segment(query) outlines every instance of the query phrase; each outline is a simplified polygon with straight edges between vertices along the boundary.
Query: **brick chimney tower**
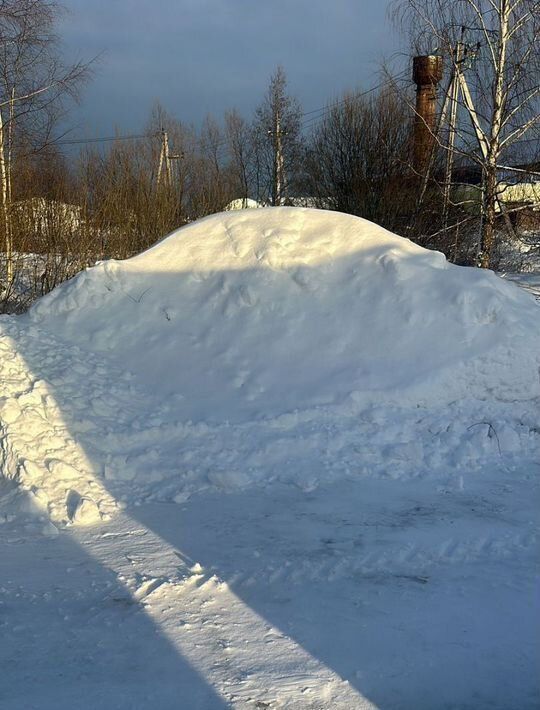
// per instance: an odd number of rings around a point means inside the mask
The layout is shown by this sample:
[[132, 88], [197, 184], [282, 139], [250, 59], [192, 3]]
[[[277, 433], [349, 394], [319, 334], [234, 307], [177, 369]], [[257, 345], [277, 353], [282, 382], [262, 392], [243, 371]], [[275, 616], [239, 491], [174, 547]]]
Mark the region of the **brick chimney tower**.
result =
[[416, 97], [416, 112], [414, 124], [413, 165], [414, 169], [423, 176], [427, 169], [432, 149], [433, 149], [437, 115], [437, 87], [442, 78], [443, 72], [443, 61], [441, 56], [431, 55], [413, 57], [413, 80], [417, 86]]

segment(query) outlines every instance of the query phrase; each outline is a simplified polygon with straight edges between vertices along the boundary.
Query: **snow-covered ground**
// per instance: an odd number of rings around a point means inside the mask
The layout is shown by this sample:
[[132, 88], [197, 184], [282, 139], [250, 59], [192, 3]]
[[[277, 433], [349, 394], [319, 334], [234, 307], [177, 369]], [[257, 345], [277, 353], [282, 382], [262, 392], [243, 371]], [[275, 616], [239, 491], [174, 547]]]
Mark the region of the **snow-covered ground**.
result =
[[507, 273], [503, 274], [503, 278], [512, 281], [531, 293], [538, 299], [540, 300], [540, 271], [533, 273]]
[[125, 262], [108, 262], [88, 270], [38, 302], [27, 316], [0, 318], [0, 453], [4, 480], [0, 479], [0, 707], [5, 708], [325, 708], [537, 708], [540, 702], [540, 598], [538, 594], [538, 518], [540, 458], [540, 310], [533, 296], [492, 274], [448, 265], [443, 259], [358, 218], [306, 209], [277, 208], [214, 216], [184, 228], [144, 254]]

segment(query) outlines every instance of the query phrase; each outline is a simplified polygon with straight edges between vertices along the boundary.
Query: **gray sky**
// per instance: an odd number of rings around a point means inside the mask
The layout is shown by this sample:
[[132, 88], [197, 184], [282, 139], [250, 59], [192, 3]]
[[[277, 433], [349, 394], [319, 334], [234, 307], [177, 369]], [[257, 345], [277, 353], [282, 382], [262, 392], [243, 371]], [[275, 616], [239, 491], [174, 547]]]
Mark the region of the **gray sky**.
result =
[[59, 28], [67, 57], [88, 59], [103, 52], [91, 83], [83, 90], [82, 105], [71, 113], [70, 122], [74, 127], [71, 137], [109, 135], [117, 128], [122, 132], [141, 131], [146, 121], [152, 104], [156, 98], [177, 118], [197, 124], [210, 112], [220, 119], [225, 109], [236, 107], [247, 117], [260, 101], [276, 65], [283, 65], [288, 76], [290, 92], [299, 98], [305, 111], [317, 108], [332, 99], [344, 89], [369, 88], [378, 81], [377, 73], [380, 62], [398, 49], [398, 38], [386, 17], [389, 0], [63, 0], [68, 11]]

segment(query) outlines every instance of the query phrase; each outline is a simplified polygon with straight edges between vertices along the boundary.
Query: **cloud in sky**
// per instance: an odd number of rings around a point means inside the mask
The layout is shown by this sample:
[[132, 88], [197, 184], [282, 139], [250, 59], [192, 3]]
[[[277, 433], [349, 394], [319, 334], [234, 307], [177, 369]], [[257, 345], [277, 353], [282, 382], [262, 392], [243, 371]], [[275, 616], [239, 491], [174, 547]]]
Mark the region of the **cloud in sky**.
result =
[[71, 115], [78, 135], [108, 134], [116, 127], [127, 131], [140, 130], [146, 121], [153, 101], [158, 98], [177, 118], [198, 124], [208, 112], [220, 117], [225, 109], [235, 107], [248, 115], [260, 101], [272, 74], [278, 64], [285, 67], [291, 92], [298, 96], [306, 111], [323, 105], [344, 89], [368, 88], [377, 82], [377, 73], [381, 60], [396, 51], [398, 39], [386, 17], [387, 1], [377, 0], [110, 0], [63, 0], [68, 11], [59, 28], [68, 58], [88, 58], [101, 54], [93, 80], [84, 91], [82, 106]]

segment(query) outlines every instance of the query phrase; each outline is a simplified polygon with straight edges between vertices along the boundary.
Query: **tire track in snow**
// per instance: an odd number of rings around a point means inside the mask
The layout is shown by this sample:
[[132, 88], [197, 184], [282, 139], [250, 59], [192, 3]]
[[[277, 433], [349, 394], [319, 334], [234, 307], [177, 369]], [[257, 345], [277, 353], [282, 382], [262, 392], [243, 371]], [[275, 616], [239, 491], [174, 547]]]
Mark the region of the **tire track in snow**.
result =
[[[371, 548], [365, 553], [353, 555], [344, 554], [337, 559], [308, 560], [301, 559], [279, 565], [254, 566], [249, 571], [233, 570], [225, 579], [233, 588], [248, 587], [266, 587], [270, 585], [303, 585], [307, 583], [333, 583], [345, 579], [381, 576], [381, 581], [390, 577], [407, 579], [413, 582], [425, 583], [428, 574], [440, 567], [461, 564], [472, 564], [482, 561], [496, 561], [509, 558], [519, 553], [535, 555], [538, 551], [540, 539], [538, 533], [530, 533], [500, 536], [484, 536], [465, 538], [451, 537], [431, 547], [414, 544], [408, 544], [382, 551]], [[219, 567], [212, 571], [219, 575]]]

